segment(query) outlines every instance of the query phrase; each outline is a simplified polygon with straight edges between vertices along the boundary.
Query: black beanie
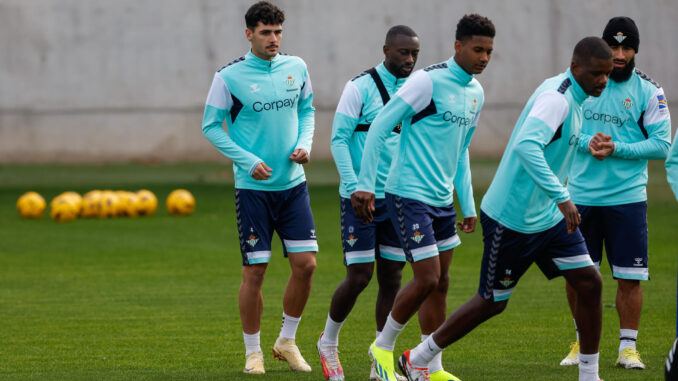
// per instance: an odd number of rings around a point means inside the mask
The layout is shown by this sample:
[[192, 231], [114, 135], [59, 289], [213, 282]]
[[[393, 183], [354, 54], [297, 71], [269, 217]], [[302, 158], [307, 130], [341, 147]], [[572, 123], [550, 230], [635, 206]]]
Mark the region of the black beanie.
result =
[[602, 38], [611, 46], [615, 46], [620, 45], [630, 47], [637, 53], [639, 48], [639, 32], [635, 23], [630, 17], [615, 17], [610, 19], [604, 30]]

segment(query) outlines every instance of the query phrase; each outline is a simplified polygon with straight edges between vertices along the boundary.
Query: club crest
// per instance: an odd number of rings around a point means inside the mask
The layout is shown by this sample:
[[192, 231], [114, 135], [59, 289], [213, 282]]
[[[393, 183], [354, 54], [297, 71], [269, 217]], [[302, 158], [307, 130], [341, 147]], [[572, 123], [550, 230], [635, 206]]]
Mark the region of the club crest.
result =
[[248, 238], [248, 240], [246, 242], [252, 247], [253, 247], [258, 243], [259, 239], [255, 236], [254, 235], [250, 235]]
[[358, 239], [352, 234], [348, 236], [348, 240], [347, 238], [346, 241], [349, 245], [349, 246], [353, 247], [357, 241]]
[[506, 269], [505, 274], [505, 276], [503, 280], [499, 281], [499, 283], [508, 288], [513, 282], [514, 284], [514, 280], [511, 279], [511, 276], [512, 270], [508, 269]]
[[626, 37], [622, 32], [618, 32], [615, 36], [612, 37], [619, 43], [623, 43], [621, 42], [626, 39], [627, 35]]
[[633, 103], [631, 99], [630, 98], [626, 98], [626, 99], [622, 101], [622, 105], [623, 105], [625, 109], [629, 110], [633, 105]]
[[293, 77], [292, 76], [288, 76], [286, 80], [286, 82], [290, 87], [293, 86], [295, 81]]
[[420, 233], [419, 231], [415, 231], [412, 237], [410, 237], [412, 240], [418, 244], [419, 244], [424, 237], [425, 235]]

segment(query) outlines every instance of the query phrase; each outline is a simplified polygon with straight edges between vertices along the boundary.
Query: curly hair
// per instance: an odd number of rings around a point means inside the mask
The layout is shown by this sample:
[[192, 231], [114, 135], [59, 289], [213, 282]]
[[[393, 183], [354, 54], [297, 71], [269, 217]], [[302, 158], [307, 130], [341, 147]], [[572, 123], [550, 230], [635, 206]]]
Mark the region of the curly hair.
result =
[[250, 7], [245, 15], [245, 19], [247, 28], [253, 29], [257, 26], [259, 22], [266, 25], [275, 25], [284, 23], [285, 16], [283, 11], [273, 4], [267, 1], [259, 1]]
[[486, 17], [476, 14], [467, 14], [462, 17], [458, 23], [455, 36], [456, 40], [461, 40], [472, 37], [474, 35], [486, 36], [489, 37], [494, 38], [495, 34], [495, 28], [493, 22]]

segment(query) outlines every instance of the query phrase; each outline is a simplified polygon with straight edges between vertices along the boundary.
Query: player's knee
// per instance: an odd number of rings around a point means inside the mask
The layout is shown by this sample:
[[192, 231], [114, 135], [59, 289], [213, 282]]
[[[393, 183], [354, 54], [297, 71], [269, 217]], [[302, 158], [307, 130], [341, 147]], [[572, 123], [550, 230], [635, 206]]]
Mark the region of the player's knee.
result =
[[487, 313], [489, 317], [495, 316], [503, 312], [506, 308], [508, 301], [509, 300], [505, 300], [501, 301], [493, 301], [489, 302], [486, 309], [486, 313]]
[[440, 293], [446, 294], [448, 290], [450, 281], [450, 277], [448, 272], [446, 272], [440, 276], [438, 284], [436, 288], [436, 291]]
[[626, 279], [618, 279], [618, 285], [619, 289], [623, 292], [631, 292], [639, 288], [640, 288], [640, 281], [638, 280]]
[[347, 273], [347, 278], [351, 287], [360, 290], [364, 289], [369, 283], [372, 277], [372, 269], [365, 266], [356, 265], [349, 266]]
[[298, 277], [308, 278], [312, 277], [313, 274], [316, 267], [316, 262], [315, 257], [310, 257], [301, 263], [295, 264], [292, 269], [294, 275]]
[[253, 265], [255, 266], [249, 266], [244, 268], [243, 273], [242, 283], [249, 286], [261, 286], [264, 280], [266, 267]]
[[438, 285], [439, 281], [438, 277], [422, 277], [415, 280], [416, 284], [420, 290], [421, 294], [427, 295], [434, 291]]
[[577, 293], [577, 297], [582, 297], [586, 299], [593, 298], [600, 298], [602, 291], [602, 277], [598, 271], [593, 271], [584, 278], [579, 279], [575, 285], [573, 285]]
[[401, 283], [401, 274], [395, 275], [395, 273], [393, 277], [381, 277], [378, 279], [379, 287], [381, 293], [387, 295], [393, 295], [397, 294], [398, 290], [400, 289]]

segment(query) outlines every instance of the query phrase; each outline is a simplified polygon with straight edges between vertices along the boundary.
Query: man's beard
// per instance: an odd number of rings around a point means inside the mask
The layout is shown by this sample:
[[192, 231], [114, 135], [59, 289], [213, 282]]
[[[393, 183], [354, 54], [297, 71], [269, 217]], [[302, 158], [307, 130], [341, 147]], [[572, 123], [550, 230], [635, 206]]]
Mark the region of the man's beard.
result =
[[628, 62], [624, 68], [619, 70], [615, 67], [610, 74], [610, 79], [616, 82], [623, 82], [629, 79], [633, 72], [635, 67], [635, 57]]

